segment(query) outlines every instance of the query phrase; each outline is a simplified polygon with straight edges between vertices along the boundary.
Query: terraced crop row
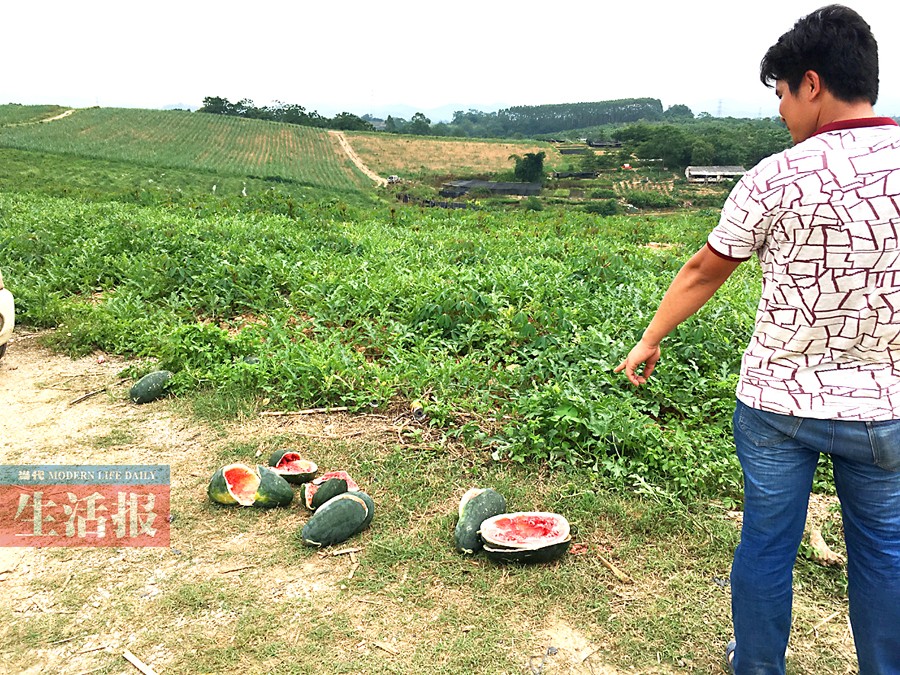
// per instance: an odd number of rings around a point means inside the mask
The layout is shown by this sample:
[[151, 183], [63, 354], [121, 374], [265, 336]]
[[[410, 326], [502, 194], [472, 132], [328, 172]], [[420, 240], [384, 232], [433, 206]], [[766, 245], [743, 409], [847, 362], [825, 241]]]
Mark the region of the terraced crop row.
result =
[[181, 111], [161, 111], [132, 109], [98, 108], [79, 110], [69, 117], [45, 124], [0, 128], [0, 146], [28, 150], [134, 162], [163, 167], [211, 170], [226, 174], [272, 177], [336, 189], [356, 190], [371, 187], [371, 181], [361, 174], [325, 131], [313, 128]]

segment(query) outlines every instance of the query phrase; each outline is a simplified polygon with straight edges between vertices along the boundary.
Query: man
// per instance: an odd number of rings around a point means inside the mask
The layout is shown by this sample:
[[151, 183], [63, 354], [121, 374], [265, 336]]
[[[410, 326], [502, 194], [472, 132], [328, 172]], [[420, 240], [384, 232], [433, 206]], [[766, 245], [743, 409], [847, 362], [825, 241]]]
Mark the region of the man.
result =
[[740, 263], [756, 254], [762, 267], [763, 283], [753, 336], [743, 356], [733, 423], [735, 443], [744, 478], [744, 520], [731, 574], [734, 639], [725, 651], [733, 673], [783, 674], [791, 621], [792, 569], [802, 537], [814, 471], [821, 451], [832, 457], [847, 546], [850, 614], [861, 675], [900, 674], [900, 128], [891, 119], [874, 116], [878, 85], [877, 44], [868, 25], [854, 10], [832, 4], [803, 17], [768, 50], [761, 63], [761, 81], [780, 97], [779, 112], [796, 145], [767, 159], [745, 174], [734, 188], [707, 243], [679, 270], [642, 338], [614, 372], [623, 372], [634, 385], [644, 384], [659, 360], [661, 340], [707, 301]]

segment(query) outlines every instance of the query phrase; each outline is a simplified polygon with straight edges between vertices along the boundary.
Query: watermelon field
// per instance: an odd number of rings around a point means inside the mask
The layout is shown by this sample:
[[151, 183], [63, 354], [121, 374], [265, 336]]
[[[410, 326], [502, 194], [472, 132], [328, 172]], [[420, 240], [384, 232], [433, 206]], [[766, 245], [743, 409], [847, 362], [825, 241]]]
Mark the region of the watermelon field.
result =
[[[89, 109], [46, 123], [28, 123], [57, 111], [0, 106], [0, 270], [16, 298], [20, 336], [0, 363], [0, 380], [22, 378], [29, 359], [59, 369], [32, 382], [31, 406], [68, 384], [74, 366], [86, 373], [116, 363], [88, 401], [58, 405], [56, 415], [93, 410], [99, 420], [64, 438], [0, 440], [4, 463], [163, 463], [172, 466], [172, 547], [163, 549], [26, 549], [13, 565], [0, 556], [0, 583], [14, 590], [0, 606], [0, 661], [26, 672], [124, 672], [123, 649], [142, 656], [161, 673], [606, 673], [722, 673], [721, 654], [730, 635], [728, 568], [738, 532], [742, 480], [729, 435], [739, 357], [751, 331], [760, 278], [755, 265], [743, 265], [704, 309], [669, 337], [653, 380], [638, 391], [612, 372], [647, 324], [669, 280], [715, 225], [717, 210], [694, 208], [603, 217], [567, 207], [446, 210], [401, 204], [373, 188], [323, 131], [178, 111]], [[207, 483], [216, 470], [231, 462], [263, 463], [274, 450], [292, 447], [325, 470], [346, 469], [375, 503], [369, 528], [323, 553], [304, 545], [299, 532], [310, 516], [297, 498], [284, 509], [221, 507], [206, 498]], [[453, 538], [460, 498], [472, 487], [494, 487], [514, 510], [562, 513], [574, 527], [570, 552], [558, 561], [534, 565], [506, 565], [456, 551]], [[846, 639], [845, 572], [815, 564], [806, 548], [798, 565], [796, 626], [789, 673], [844, 673], [854, 657]], [[158, 368], [173, 372], [168, 397], [140, 406], [128, 401], [128, 386]], [[835, 549], [842, 547], [840, 529], [827, 524], [822, 532]], [[833, 492], [824, 474], [815, 487], [824, 497]]]

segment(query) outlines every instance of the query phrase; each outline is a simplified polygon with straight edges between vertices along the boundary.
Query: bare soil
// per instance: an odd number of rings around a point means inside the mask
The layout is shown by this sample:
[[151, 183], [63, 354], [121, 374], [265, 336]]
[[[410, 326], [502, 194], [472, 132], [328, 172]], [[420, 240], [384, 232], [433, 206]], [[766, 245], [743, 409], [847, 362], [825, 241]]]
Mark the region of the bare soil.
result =
[[[82, 465], [169, 464], [173, 514], [180, 504], [181, 516], [172, 523], [170, 548], [0, 548], [0, 673], [83, 673], [121, 662], [120, 673], [137, 672], [121, 657], [145, 631], [144, 622], [135, 626], [119, 608], [148, 607], [165, 582], [233, 578], [238, 585], [263, 573], [254, 568], [254, 549], [266, 546], [265, 538], [233, 529], [178, 528], [179, 521], [197, 523], [193, 511], [206, 502], [207, 470], [198, 470], [198, 458], [218, 452], [234, 438], [290, 433], [326, 439], [384, 433], [385, 423], [362, 420], [357, 424], [347, 415], [318, 415], [308, 418], [238, 420], [225, 429], [214, 429], [180, 414], [174, 401], [164, 400], [138, 406], [127, 400], [131, 380], [119, 376], [128, 363], [119, 357], [100, 353], [74, 359], [54, 353], [39, 344], [40, 335], [17, 332], [0, 364], [0, 464], [55, 464]], [[309, 561], [280, 570], [265, 569], [266, 577], [280, 576], [279, 597], [272, 597], [273, 603], [313, 592], [324, 598], [335, 592], [347, 573], [345, 559], [312, 557]], [[56, 642], [37, 639], [35, 648], [26, 649], [3, 637], [61, 614], [71, 618], [71, 633], [86, 627], [77, 639]], [[137, 657], [162, 673], [173, 654], [161, 643], [154, 649]], [[74, 593], [84, 600], [82, 609], [73, 612], [67, 597]], [[228, 617], [211, 617], [227, 625]]]

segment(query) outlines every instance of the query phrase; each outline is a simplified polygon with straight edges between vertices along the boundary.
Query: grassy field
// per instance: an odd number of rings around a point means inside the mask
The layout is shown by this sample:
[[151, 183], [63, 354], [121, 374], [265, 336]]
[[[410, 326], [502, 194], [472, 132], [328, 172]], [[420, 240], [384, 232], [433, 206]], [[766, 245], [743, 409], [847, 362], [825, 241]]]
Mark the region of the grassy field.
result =
[[[72, 456], [169, 463], [173, 468], [174, 551], [136, 550], [117, 555], [113, 574], [108, 550], [36, 552], [46, 574], [25, 578], [24, 596], [39, 599], [33, 612], [3, 605], [0, 662], [36, 664], [78, 643], [80, 672], [120, 672], [123, 663], [91, 651], [94, 637], [152, 655], [162, 672], [413, 673], [721, 673], [721, 654], [729, 633], [727, 577], [742, 486], [730, 439], [730, 415], [740, 352], [749, 335], [759, 284], [758, 268], [744, 265], [711, 303], [667, 340], [665, 361], [649, 386], [636, 391], [611, 372], [646, 324], [668, 281], [716, 222], [715, 209], [600, 217], [577, 209], [448, 211], [387, 203], [338, 157], [318, 131], [190, 114], [97, 109], [46, 124], [0, 129], [0, 263], [25, 327], [42, 331], [41, 341], [68, 354], [127, 356], [126, 382], [156, 366], [175, 371], [174, 397], [138, 414], [127, 407], [124, 381], [107, 386], [110, 427], [70, 441]], [[324, 468], [346, 468], [377, 501], [373, 528], [353, 540], [359, 565], [298, 546], [296, 532], [308, 516], [299, 506], [268, 512], [215, 508], [204, 497], [205, 482], [218, 466], [235, 460], [256, 461], [281, 446], [296, 446]], [[577, 526], [577, 552], [550, 566], [505, 567], [455, 553], [451, 536], [459, 497], [471, 486], [496, 486], [516, 510], [557, 510]], [[797, 615], [789, 673], [844, 673], [847, 669], [845, 572], [814, 565], [803, 556], [797, 571]], [[314, 407], [348, 408], [319, 427], [260, 415]], [[55, 456], [23, 442], [5, 462], [52, 462]], [[272, 148], [290, 136], [309, 144], [294, 166]], [[172, 415], [188, 428], [160, 444], [158, 414]], [[423, 144], [424, 151], [463, 162], [480, 149], [471, 142], [460, 157]], [[424, 402], [425, 421], [413, 421], [407, 411], [412, 400]], [[484, 165], [500, 159], [494, 144], [485, 144]], [[621, 189], [636, 191], [648, 184], [635, 177]], [[840, 531], [828, 530], [829, 543], [840, 550]], [[16, 363], [15, 342], [0, 368]], [[565, 658], [546, 651], [564, 645]]]

